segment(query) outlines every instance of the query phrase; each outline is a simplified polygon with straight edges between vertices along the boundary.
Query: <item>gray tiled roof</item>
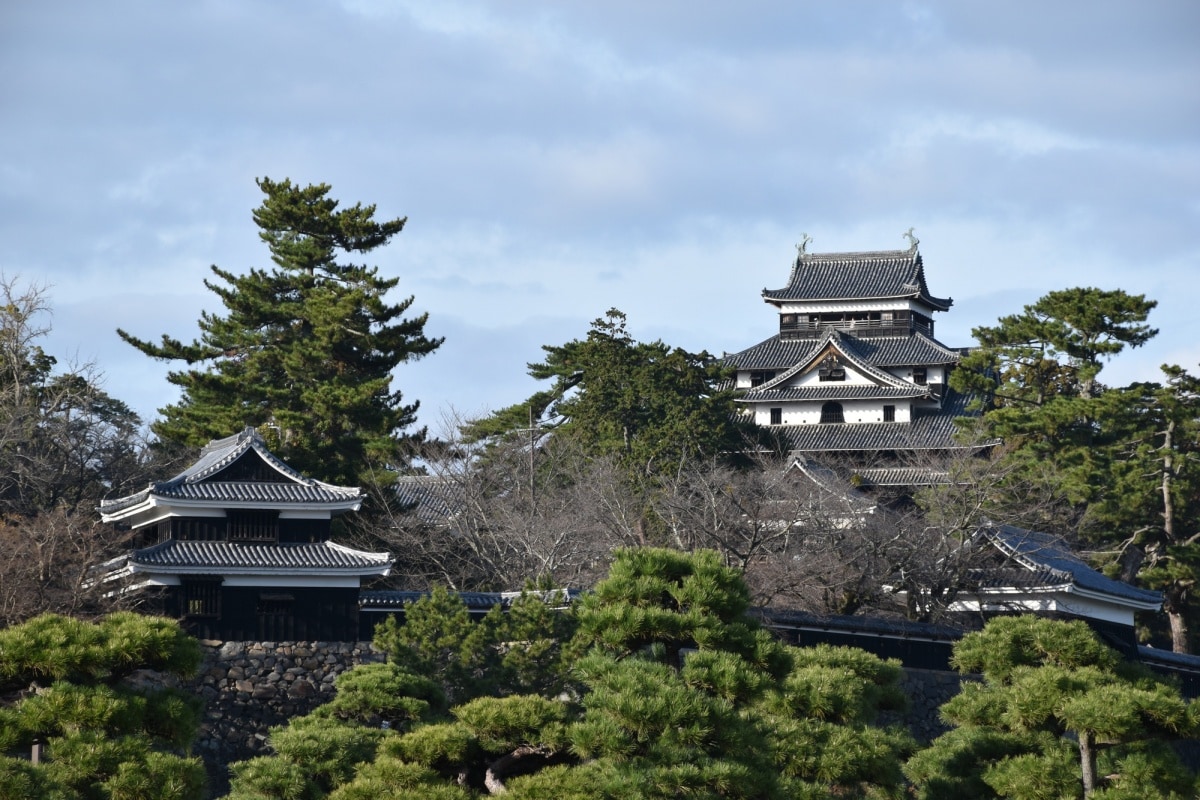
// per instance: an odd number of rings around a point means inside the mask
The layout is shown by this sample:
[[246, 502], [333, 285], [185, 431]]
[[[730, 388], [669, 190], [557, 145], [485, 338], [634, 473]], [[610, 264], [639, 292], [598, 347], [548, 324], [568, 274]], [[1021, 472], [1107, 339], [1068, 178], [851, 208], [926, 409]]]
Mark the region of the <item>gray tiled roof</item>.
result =
[[[222, 502], [247, 502], [269, 504], [313, 503], [326, 504], [351, 502], [362, 496], [360, 488], [337, 486], [306, 477], [293, 469], [268, 450], [261, 436], [252, 428], [247, 428], [239, 434], [209, 443], [195, 462], [173, 478], [152, 484], [140, 492], [124, 497], [102, 501], [98, 510], [107, 515], [138, 504], [153, 496], [157, 498]], [[243, 457], [258, 457], [278, 474], [279, 481], [219, 481], [212, 478]]]
[[[960, 360], [960, 353], [921, 333], [900, 337], [861, 337], [840, 330], [839, 345], [851, 350], [865, 362], [879, 368], [924, 365], [928, 366], [954, 364]], [[760, 343], [737, 353], [726, 355], [723, 360], [725, 364], [741, 370], [760, 369], [785, 369], [810, 359], [826, 344], [826, 339], [785, 340], [777, 334]]]
[[917, 298], [936, 310], [946, 310], [953, 304], [951, 299], [934, 297], [928, 293], [922, 259], [915, 247], [908, 250], [892, 251], [809, 254], [800, 254], [792, 267], [787, 286], [777, 290], [763, 290], [763, 298], [769, 301], [792, 300], [838, 300], [900, 298]]
[[218, 541], [185, 541], [169, 540], [153, 546], [133, 551], [128, 557], [129, 566], [142, 571], [181, 572], [209, 572], [221, 574], [260, 570], [289, 570], [335, 572], [354, 574], [383, 574], [392, 562], [391, 554], [362, 552], [330, 542], [291, 544], [247, 544]]
[[395, 496], [401, 507], [401, 513], [413, 514], [421, 523], [429, 525], [439, 525], [446, 524], [461, 512], [465, 503], [461, 486], [452, 481], [439, 476], [422, 475], [420, 476], [402, 476], [397, 479], [395, 486]]
[[994, 525], [980, 532], [1000, 550], [1029, 569], [1044, 574], [1045, 579], [1072, 583], [1081, 588], [1141, 603], [1157, 604], [1162, 602], [1162, 595], [1158, 592], [1141, 589], [1108, 577], [1092, 568], [1073, 552], [1060, 537], [1050, 534], [1031, 531], [1007, 525]]
[[948, 474], [944, 471], [921, 467], [881, 467], [855, 470], [855, 474], [860, 481], [859, 486], [864, 487], [907, 487], [944, 485], [949, 482]]
[[810, 453], [891, 450], [950, 449], [965, 447], [954, 438], [957, 430], [954, 420], [958, 417], [967, 415], [965, 397], [948, 389], [940, 409], [915, 409], [913, 422], [820, 424], [771, 426], [773, 430], [780, 434], [793, 452]]
[[907, 387], [852, 384], [823, 384], [816, 386], [808, 386], [761, 390], [751, 389], [738, 398], [739, 402], [751, 403], [800, 400], [856, 400], [879, 399], [904, 399], [925, 398], [931, 395], [928, 387], [911, 384]]

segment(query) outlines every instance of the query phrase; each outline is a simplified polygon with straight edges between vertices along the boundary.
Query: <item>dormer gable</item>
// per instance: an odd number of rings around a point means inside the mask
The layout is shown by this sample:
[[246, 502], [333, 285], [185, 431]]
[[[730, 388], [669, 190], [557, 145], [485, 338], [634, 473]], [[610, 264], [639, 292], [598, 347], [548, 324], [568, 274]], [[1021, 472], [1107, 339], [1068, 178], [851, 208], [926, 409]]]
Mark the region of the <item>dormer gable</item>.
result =
[[870, 364], [857, 353], [842, 332], [836, 329], [830, 329], [825, 332], [823, 339], [809, 357], [756, 388], [761, 391], [801, 385], [871, 384], [898, 389], [914, 389], [913, 384]]

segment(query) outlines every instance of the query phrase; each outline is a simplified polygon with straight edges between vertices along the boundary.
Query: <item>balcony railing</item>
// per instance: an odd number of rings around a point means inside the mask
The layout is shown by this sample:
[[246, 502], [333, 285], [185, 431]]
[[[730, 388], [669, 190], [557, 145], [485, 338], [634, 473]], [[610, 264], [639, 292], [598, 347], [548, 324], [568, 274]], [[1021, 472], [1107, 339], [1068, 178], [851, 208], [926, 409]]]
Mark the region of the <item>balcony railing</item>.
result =
[[828, 329], [833, 328], [866, 335], [881, 336], [905, 336], [914, 333], [921, 333], [933, 337], [933, 324], [913, 319], [873, 320], [847, 319], [845, 320], [824, 320], [816, 321], [802, 320], [791, 323], [781, 321], [780, 330], [781, 338], [788, 339], [818, 338]]

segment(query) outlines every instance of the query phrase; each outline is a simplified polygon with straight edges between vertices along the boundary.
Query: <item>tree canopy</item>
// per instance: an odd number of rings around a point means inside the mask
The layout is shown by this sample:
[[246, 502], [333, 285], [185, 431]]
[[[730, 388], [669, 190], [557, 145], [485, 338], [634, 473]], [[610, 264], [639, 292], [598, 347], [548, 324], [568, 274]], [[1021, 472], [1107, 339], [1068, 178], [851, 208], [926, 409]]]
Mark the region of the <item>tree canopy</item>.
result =
[[[177, 690], [151, 687], [126, 680], [143, 668], [187, 678], [200, 664], [200, 647], [172, 621], [120, 611], [94, 624], [49, 614], [0, 631], [0, 796], [35, 800], [65, 797], [95, 800], [198, 800], [203, 796], [205, 772], [198, 758], [184, 756], [199, 726], [200, 700]], [[23, 757], [42, 744], [46, 749], [36, 765]]]
[[950, 380], [955, 389], [974, 392], [984, 400], [983, 430], [1005, 441], [1004, 480], [995, 482], [988, 503], [1013, 505], [1037, 483], [1040, 494], [1059, 498], [1042, 523], [1058, 533], [1087, 542], [1114, 575], [1163, 591], [1173, 649], [1189, 653], [1197, 606], [1193, 591], [1200, 574], [1200, 436], [1200, 382], [1179, 366], [1163, 365], [1163, 380], [1110, 388], [1099, 380], [1104, 362], [1129, 347], [1140, 347], [1158, 332], [1145, 322], [1157, 303], [1142, 296], [1090, 288], [1075, 288], [1050, 293], [1018, 314], [1001, 318], [996, 326], [983, 326], [972, 331], [981, 345], [964, 358]]
[[127, 405], [102, 390], [103, 375], [90, 363], [62, 363], [42, 346], [50, 331], [48, 290], [0, 275], [0, 553], [0, 625], [27, 619], [47, 611], [78, 614], [95, 613], [98, 607], [111, 607], [112, 601], [84, 584], [87, 569], [120, 547], [116, 537], [102, 535], [94, 508], [105, 495], [145, 481], [150, 465], [142, 437], [141, 420]]
[[528, 365], [530, 376], [553, 384], [518, 404], [465, 426], [464, 432], [469, 440], [508, 435], [534, 427], [540, 432], [573, 439], [587, 454], [616, 456], [633, 477], [645, 478], [669, 471], [688, 459], [730, 455], [742, 451], [751, 428], [739, 422], [734, 410], [732, 385], [728, 371], [706, 352], [694, 353], [656, 341], [647, 343], [634, 341], [626, 327], [626, 314], [611, 308], [603, 317], [594, 320], [585, 338], [560, 345], [544, 345], [545, 361]]
[[[409, 607], [405, 624], [382, 627], [376, 641], [391, 651], [390, 663], [356, 668], [340, 677], [334, 702], [272, 734], [271, 743], [278, 754], [237, 765], [231, 799], [301, 798], [470, 798], [502, 793], [515, 798], [671, 798], [900, 797], [902, 761], [914, 746], [907, 734], [873, 725], [877, 712], [901, 706], [898, 665], [850, 648], [797, 649], [781, 644], [746, 615], [749, 597], [745, 583], [711, 551], [690, 554], [654, 548], [618, 551], [608, 578], [572, 610], [548, 611], [534, 600], [510, 622], [495, 613], [480, 623], [467, 623], [461, 601], [442, 592]], [[502, 630], [503, 647], [488, 646], [495, 633]]]
[[954, 663], [961, 672], [982, 675], [982, 681], [964, 683], [961, 693], [942, 707], [942, 716], [956, 727], [909, 760], [905, 770], [924, 800], [985, 800], [989, 798], [1191, 798], [1198, 788], [1196, 778], [1185, 769], [1168, 742], [1195, 736], [1200, 726], [1197, 703], [1183, 700], [1177, 689], [1120, 658], [1081, 621], [1065, 622], [1027, 615], [992, 619], [981, 631], [969, 634], [954, 646]]
[[334, 482], [358, 484], [369, 470], [396, 467], [402, 460], [398, 437], [415, 422], [418, 403], [404, 404], [401, 392], [390, 387], [395, 367], [435, 351], [442, 341], [425, 336], [426, 313], [405, 318], [414, 297], [391, 303], [385, 298], [400, 280], [381, 276], [377, 268], [340, 261], [346, 255], [370, 252], [384, 245], [404, 227], [405, 218], [375, 221], [375, 205], [340, 208], [327, 184], [300, 186], [263, 177], [257, 182], [266, 199], [252, 214], [275, 266], [240, 275], [212, 266], [217, 280], [204, 283], [223, 303], [225, 315], [204, 312], [199, 320], [200, 338], [188, 344], [164, 334], [158, 345], [119, 330], [120, 337], [150, 357], [186, 364], [167, 378], [182, 390], [181, 401], [163, 408], [152, 430], [165, 440], [198, 446], [255, 425], [281, 456], [306, 474]]

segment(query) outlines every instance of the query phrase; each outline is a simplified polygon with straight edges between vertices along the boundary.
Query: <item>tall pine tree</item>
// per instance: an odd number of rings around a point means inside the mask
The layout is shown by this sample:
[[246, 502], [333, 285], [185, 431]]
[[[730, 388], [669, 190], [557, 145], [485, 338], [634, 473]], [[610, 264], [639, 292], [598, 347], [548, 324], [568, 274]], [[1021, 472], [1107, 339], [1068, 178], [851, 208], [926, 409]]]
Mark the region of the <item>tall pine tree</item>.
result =
[[612, 308], [603, 317], [593, 321], [585, 339], [576, 339], [559, 346], [544, 345], [545, 362], [528, 364], [530, 376], [553, 384], [522, 402], [464, 426], [464, 437], [476, 441], [518, 433], [527, 439], [530, 428], [576, 442], [588, 456], [612, 456], [637, 480], [651, 480], [663, 473], [671, 473], [688, 460], [727, 457], [744, 449], [748, 438], [757, 432], [736, 414], [730, 371], [707, 352], [693, 353], [661, 342], [636, 342], [628, 333], [625, 314]]
[[266, 178], [256, 181], [266, 198], [252, 214], [276, 266], [239, 275], [212, 266], [218, 281], [204, 281], [226, 307], [225, 315], [203, 312], [199, 321], [201, 337], [189, 345], [165, 335], [158, 345], [117, 330], [121, 337], [148, 356], [187, 364], [167, 378], [182, 389], [181, 401], [162, 409], [153, 429], [162, 439], [197, 446], [255, 425], [284, 459], [307, 474], [337, 483], [361, 484], [366, 470], [398, 464], [402, 431], [415, 422], [418, 403], [405, 404], [399, 391], [390, 388], [394, 367], [433, 352], [443, 341], [425, 336], [426, 314], [405, 318], [413, 297], [392, 304], [384, 298], [399, 279], [381, 277], [376, 268], [338, 261], [347, 254], [371, 252], [400, 232], [406, 219], [375, 221], [375, 205], [340, 208], [326, 183], [303, 187]]

